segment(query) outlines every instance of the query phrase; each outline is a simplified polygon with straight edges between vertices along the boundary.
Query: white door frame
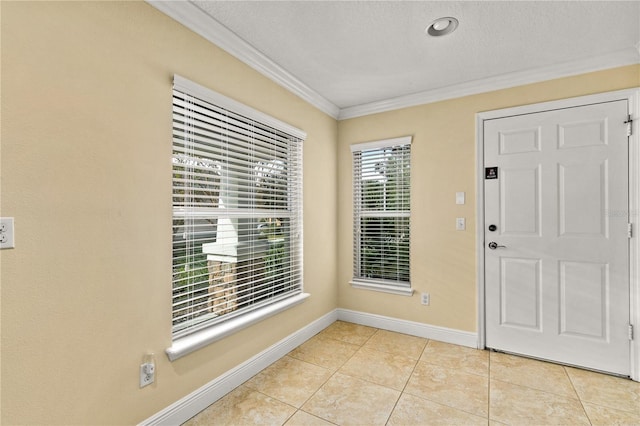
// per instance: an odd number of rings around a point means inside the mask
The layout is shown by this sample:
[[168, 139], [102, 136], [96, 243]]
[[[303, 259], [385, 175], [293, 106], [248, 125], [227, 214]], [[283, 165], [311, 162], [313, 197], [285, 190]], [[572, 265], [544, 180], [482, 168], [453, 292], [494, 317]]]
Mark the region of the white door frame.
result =
[[476, 115], [476, 241], [477, 267], [477, 312], [478, 348], [484, 349], [486, 340], [485, 319], [485, 305], [484, 210], [484, 121], [492, 119], [572, 107], [618, 100], [627, 100], [629, 104], [629, 113], [633, 119], [632, 128], [632, 135], [629, 142], [629, 197], [630, 221], [633, 225], [633, 236], [630, 241], [630, 315], [635, 335], [631, 345], [630, 364], [631, 378], [636, 381], [640, 381], [640, 88], [622, 90], [535, 104], [514, 107], [478, 113]]

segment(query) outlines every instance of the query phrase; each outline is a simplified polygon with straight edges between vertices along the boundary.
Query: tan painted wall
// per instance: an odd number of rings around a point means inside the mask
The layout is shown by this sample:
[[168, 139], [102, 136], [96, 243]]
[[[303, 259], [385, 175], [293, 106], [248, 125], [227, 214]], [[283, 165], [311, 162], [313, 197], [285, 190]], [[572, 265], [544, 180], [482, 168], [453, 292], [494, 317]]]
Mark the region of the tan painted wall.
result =
[[[143, 420], [337, 306], [469, 331], [475, 331], [475, 112], [640, 85], [640, 67], [635, 66], [500, 91], [339, 122], [328, 117], [149, 6], [141, 2], [1, 3], [1, 215], [16, 217], [16, 249], [0, 251], [2, 392], [2, 424], [131, 424]], [[162, 351], [170, 345], [170, 289], [171, 79], [175, 72], [299, 127], [310, 135], [304, 145], [305, 287], [313, 296], [301, 305], [170, 364]], [[413, 228], [412, 255], [414, 288], [432, 293], [432, 306], [422, 308], [417, 297], [409, 298], [352, 289], [347, 283], [351, 275], [351, 186], [350, 143], [413, 134]], [[137, 383], [138, 364], [146, 351], [155, 351], [158, 364], [156, 385], [140, 390]], [[452, 227], [456, 216], [467, 216], [467, 231], [457, 233]], [[454, 192], [467, 191], [467, 205], [455, 206]]]
[[[337, 304], [336, 267], [336, 162], [337, 122], [143, 2], [2, 2], [1, 6], [2, 104], [1, 215], [15, 217], [16, 249], [0, 251], [2, 304], [2, 424], [132, 424], [143, 420], [333, 309]], [[163, 351], [171, 344], [170, 288], [171, 270], [171, 87], [175, 72], [289, 123], [309, 133], [304, 146], [304, 206], [305, 288], [312, 296], [298, 306], [170, 364]], [[146, 351], [157, 353], [157, 384], [138, 389], [138, 367]]]
[[[636, 65], [471, 96], [343, 121], [339, 121], [338, 174], [339, 187], [338, 240], [338, 307], [467, 331], [476, 331], [477, 307], [475, 235], [476, 231], [475, 176], [476, 161], [475, 116], [478, 112], [640, 86], [640, 66]], [[400, 296], [352, 288], [348, 283], [352, 275], [352, 226], [351, 187], [352, 181], [350, 144], [407, 135], [413, 135], [412, 153], [411, 278], [413, 288], [417, 291], [412, 297]], [[455, 217], [465, 217], [467, 221], [466, 231], [455, 231]], [[467, 201], [465, 205], [455, 205], [455, 194], [458, 190], [466, 192]], [[420, 305], [419, 292], [430, 292], [431, 306]]]

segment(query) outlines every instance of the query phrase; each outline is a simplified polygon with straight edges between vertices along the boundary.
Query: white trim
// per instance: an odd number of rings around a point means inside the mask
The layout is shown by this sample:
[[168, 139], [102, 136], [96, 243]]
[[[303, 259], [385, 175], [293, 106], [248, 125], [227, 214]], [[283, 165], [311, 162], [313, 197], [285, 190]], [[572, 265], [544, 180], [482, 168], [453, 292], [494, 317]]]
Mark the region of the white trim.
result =
[[476, 272], [477, 292], [477, 313], [478, 349], [485, 349], [485, 294], [484, 267], [485, 263], [484, 218], [484, 134], [483, 130], [485, 117], [483, 114], [476, 114], [476, 168], [475, 172], [476, 180], [476, 259], [477, 270]]
[[469, 347], [477, 347], [477, 337], [476, 333], [457, 330], [367, 313], [343, 309], [335, 309], [285, 338], [241, 364], [218, 377], [152, 416], [139, 423], [140, 426], [173, 425], [182, 424], [296, 348], [338, 320], [364, 325], [381, 329]]
[[364, 325], [381, 329], [410, 335], [439, 341], [473, 348], [477, 347], [477, 333], [442, 327], [416, 322], [368, 313], [338, 308], [338, 320]]
[[629, 48], [621, 51], [601, 56], [592, 57], [577, 61], [563, 63], [529, 70], [510, 73], [407, 95], [380, 101], [341, 109], [337, 120], [342, 120], [379, 113], [456, 98], [508, 88], [550, 80], [602, 70], [640, 63], [640, 52], [633, 48]]
[[640, 228], [640, 115], [640, 88], [629, 92], [629, 113], [632, 117], [632, 135], [629, 142], [629, 164], [630, 182], [629, 189], [630, 193], [629, 208], [631, 212], [630, 221], [633, 225], [634, 236], [630, 241], [630, 311], [631, 322], [634, 326], [634, 339], [631, 343], [631, 379], [640, 382], [640, 262], [640, 236], [637, 232]]
[[304, 141], [307, 136], [306, 132], [264, 113], [217, 92], [181, 76], [176, 74], [173, 80], [174, 89], [180, 92], [200, 99], [233, 112], [249, 118], [259, 123], [267, 125]]
[[410, 145], [412, 142], [412, 136], [406, 136], [389, 139], [379, 140], [368, 142], [358, 143], [350, 145], [351, 152], [361, 151], [368, 150], [405, 145]]
[[399, 285], [385, 284], [380, 282], [372, 281], [368, 281], [364, 279], [358, 279], [354, 278], [350, 283], [352, 287], [359, 289], [376, 291], [405, 296], [412, 296], [414, 291], [410, 286], [403, 286]]
[[149, 4], [235, 57], [241, 61], [315, 107], [332, 117], [337, 119], [339, 112], [339, 108], [253, 47], [194, 4], [188, 1], [167, 1], [145, 0]]
[[336, 321], [338, 316], [337, 311], [334, 310], [314, 321], [241, 364], [225, 373], [193, 392], [140, 423], [138, 425], [173, 425], [182, 424], [249, 379]]
[[307, 102], [332, 117], [341, 120], [374, 114], [419, 105], [512, 87], [581, 74], [628, 65], [640, 63], [640, 42], [634, 47], [605, 55], [533, 69], [500, 75], [375, 102], [343, 108], [337, 106], [284, 69], [232, 32], [191, 2], [181, 1], [146, 0], [147, 3], [185, 26]]
[[530, 104], [490, 111], [477, 113], [477, 118], [484, 120], [527, 114], [538, 112], [569, 108], [579, 106], [619, 100], [631, 100], [638, 89], [625, 89], [614, 91], [576, 97], [534, 104]]
[[307, 293], [302, 293], [283, 300], [226, 321], [212, 326], [177, 339], [172, 342], [172, 346], [166, 349], [166, 353], [170, 361], [174, 361], [184, 356], [238, 331], [301, 303], [311, 295]]
[[[477, 284], [478, 316], [478, 348], [485, 348], [485, 302], [484, 259], [484, 165], [483, 157], [484, 149], [484, 138], [483, 129], [485, 120], [559, 109], [618, 100], [627, 100], [629, 104], [629, 112], [633, 119], [633, 131], [629, 144], [629, 198], [630, 220], [635, 229], [640, 229], [640, 124], [640, 88], [633, 88], [542, 103], [521, 106], [485, 112], [477, 113], [476, 118], [476, 221]], [[630, 241], [630, 320], [636, 330], [640, 329], [640, 235], [636, 234]], [[631, 343], [630, 364], [631, 378], [636, 381], [640, 381], [640, 338], [638, 332]]]

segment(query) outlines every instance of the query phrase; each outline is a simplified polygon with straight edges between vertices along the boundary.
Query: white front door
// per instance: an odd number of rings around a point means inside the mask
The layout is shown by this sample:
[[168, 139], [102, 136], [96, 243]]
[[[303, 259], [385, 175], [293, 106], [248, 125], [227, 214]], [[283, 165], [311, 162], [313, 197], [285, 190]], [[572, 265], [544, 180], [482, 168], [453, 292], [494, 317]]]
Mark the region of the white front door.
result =
[[630, 316], [628, 210], [628, 173], [627, 100], [622, 100], [488, 120], [484, 121], [485, 283], [486, 346], [490, 348], [623, 375], [630, 375], [630, 344], [628, 335]]

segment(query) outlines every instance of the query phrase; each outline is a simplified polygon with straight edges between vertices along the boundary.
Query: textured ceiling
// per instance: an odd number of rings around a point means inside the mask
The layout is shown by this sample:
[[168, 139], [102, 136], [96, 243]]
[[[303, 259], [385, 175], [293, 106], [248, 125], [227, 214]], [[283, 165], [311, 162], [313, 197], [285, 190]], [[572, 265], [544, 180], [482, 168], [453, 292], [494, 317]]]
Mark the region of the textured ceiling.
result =
[[[567, 2], [545, 1], [484, 1], [478, 2], [436, 1], [207, 1], [191, 0], [195, 5], [312, 89], [340, 108], [351, 107], [518, 72], [527, 71], [632, 49], [637, 53], [640, 36], [640, 1], [573, 1]], [[454, 16], [461, 22], [456, 32], [444, 37], [436, 38], [426, 36], [424, 30], [432, 20], [445, 16]]]

